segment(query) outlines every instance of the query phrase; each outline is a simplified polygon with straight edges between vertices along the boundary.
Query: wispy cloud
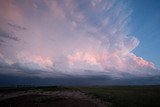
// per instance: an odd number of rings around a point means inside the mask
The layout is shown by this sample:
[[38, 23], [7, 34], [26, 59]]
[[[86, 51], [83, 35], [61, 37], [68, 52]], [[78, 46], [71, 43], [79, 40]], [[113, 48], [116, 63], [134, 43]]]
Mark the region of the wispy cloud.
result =
[[15, 29], [24, 30], [28, 29], [27, 28], [17, 25], [10, 23], [7, 24]]
[[[135, 36], [130, 35], [128, 23], [132, 11], [124, 1], [117, 1], [113, 0], [109, 1], [103, 0], [61, 0], [63, 1], [56, 0], [52, 1], [48, 0], [41, 1], [31, 0], [23, 2], [14, 0], [10, 0], [1, 2], [0, 6], [0, 22], [2, 22], [0, 28], [6, 31], [11, 32], [15, 35], [12, 36], [6, 32], [0, 31], [0, 39], [7, 43], [8, 40], [2, 38], [6, 38], [20, 41], [16, 42], [8, 42], [8, 45], [1, 45], [1, 57], [0, 61], [5, 63], [12, 68], [14, 65], [14, 69], [15, 69], [25, 75], [29, 75], [37, 72], [33, 75], [41, 76], [41, 77], [45, 76], [84, 75], [90, 76], [95, 75], [108, 75], [112, 77], [122, 77], [124, 73], [130, 74], [136, 76], [146, 76], [155, 75], [159, 74], [159, 72], [152, 62], [147, 61], [144, 59], [135, 55], [132, 51], [139, 45], [139, 41]], [[10, 61], [10, 65], [6, 60]], [[8, 70], [11, 72], [13, 70]], [[26, 68], [28, 71], [27, 73]]]
[[0, 34], [1, 42], [4, 42], [3, 38], [5, 38], [13, 40], [18, 41], [18, 38], [14, 36], [11, 35], [11, 34], [4, 31], [1, 31], [0, 29]]

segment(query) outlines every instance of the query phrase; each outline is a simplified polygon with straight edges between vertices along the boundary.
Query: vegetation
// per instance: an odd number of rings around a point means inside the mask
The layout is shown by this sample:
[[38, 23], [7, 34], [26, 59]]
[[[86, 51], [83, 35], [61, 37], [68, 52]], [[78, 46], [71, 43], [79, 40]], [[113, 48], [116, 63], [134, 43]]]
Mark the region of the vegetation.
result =
[[94, 97], [99, 98], [104, 101], [106, 101], [112, 103], [112, 106], [115, 107], [160, 107], [160, 86], [111, 86], [107, 87], [82, 87], [80, 88], [81, 90], [89, 92], [89, 94], [93, 96]]
[[54, 86], [51, 86], [47, 87], [29, 87], [7, 88], [0, 88], [1, 93], [4, 92], [24, 91], [31, 90], [51, 91], [63, 91], [67, 90], [72, 91], [80, 91], [85, 93], [95, 98], [97, 98], [107, 102], [110, 102], [112, 105], [112, 107], [160, 107], [160, 86], [101, 86], [83, 87], [70, 87]]

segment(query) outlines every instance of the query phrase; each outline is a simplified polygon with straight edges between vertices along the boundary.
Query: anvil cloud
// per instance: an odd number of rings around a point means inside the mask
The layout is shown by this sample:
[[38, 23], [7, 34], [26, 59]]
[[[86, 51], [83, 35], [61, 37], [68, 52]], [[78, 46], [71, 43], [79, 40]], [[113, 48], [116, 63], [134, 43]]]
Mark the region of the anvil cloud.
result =
[[0, 4], [0, 71], [1, 74], [5, 74], [27, 76], [53, 77], [62, 76], [77, 76], [108, 75], [114, 77], [123, 77], [124, 72], [125, 73], [136, 76], [148, 76], [155, 75], [159, 74], [159, 71], [152, 62], [146, 60], [140, 57], [135, 55], [132, 51], [139, 45], [140, 41], [135, 37], [130, 34], [130, 28], [129, 26], [130, 16], [132, 13], [132, 9], [129, 8], [127, 3], [123, 1], [109, 0], [1, 0]]

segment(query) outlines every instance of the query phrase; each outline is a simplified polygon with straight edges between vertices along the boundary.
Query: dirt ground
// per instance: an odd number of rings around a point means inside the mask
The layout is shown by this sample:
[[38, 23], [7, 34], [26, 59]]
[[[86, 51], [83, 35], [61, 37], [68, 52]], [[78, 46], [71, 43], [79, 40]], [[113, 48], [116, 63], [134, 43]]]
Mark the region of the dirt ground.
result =
[[0, 100], [0, 107], [107, 107], [107, 103], [101, 101], [97, 99], [93, 99], [93, 98], [89, 96], [84, 93], [77, 91], [66, 91], [48, 92], [40, 92], [36, 91], [38, 92], [22, 92], [14, 93], [7, 95], [1, 95]]

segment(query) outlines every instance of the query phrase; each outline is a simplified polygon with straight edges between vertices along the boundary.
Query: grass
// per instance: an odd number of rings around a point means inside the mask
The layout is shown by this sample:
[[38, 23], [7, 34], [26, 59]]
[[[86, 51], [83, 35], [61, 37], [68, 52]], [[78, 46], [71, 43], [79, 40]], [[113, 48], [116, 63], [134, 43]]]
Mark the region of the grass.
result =
[[107, 87], [80, 87], [81, 90], [89, 92], [89, 94], [93, 96], [94, 97], [101, 99], [101, 100], [109, 102], [113, 104], [113, 107], [160, 107], [160, 86], [111, 86]]
[[86, 93], [90, 95], [95, 98], [102, 99], [100, 100], [106, 101], [112, 103], [112, 107], [160, 107], [160, 86], [101, 86], [83, 87], [70, 87], [54, 86], [51, 86], [47, 87], [33, 87], [25, 88], [27, 87], [15, 88], [1, 88], [0, 91], [3, 92], [8, 92], [29, 90], [33, 90], [50, 91], [63, 91], [67, 90], [74, 91], [81, 91]]

